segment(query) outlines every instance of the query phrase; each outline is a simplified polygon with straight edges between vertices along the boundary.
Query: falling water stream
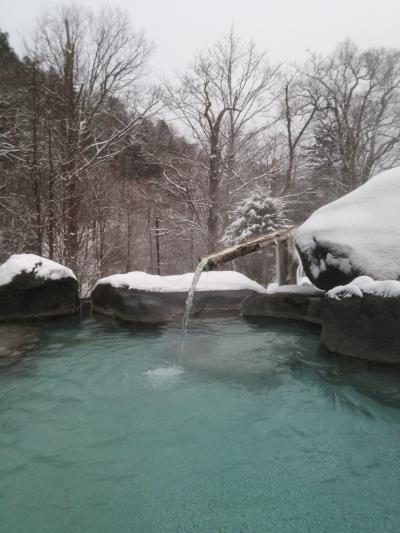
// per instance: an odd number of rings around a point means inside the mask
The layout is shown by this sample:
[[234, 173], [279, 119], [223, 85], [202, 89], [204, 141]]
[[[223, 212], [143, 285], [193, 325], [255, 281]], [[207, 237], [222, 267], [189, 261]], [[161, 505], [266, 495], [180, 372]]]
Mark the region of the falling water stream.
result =
[[188, 295], [186, 300], [184, 317], [183, 318], [182, 336], [181, 345], [181, 353], [184, 349], [187, 330], [188, 324], [190, 317], [190, 313], [193, 305], [193, 301], [196, 287], [200, 279], [202, 273], [206, 264], [206, 260], [201, 260], [195, 270], [193, 277], [191, 286], [188, 292]]

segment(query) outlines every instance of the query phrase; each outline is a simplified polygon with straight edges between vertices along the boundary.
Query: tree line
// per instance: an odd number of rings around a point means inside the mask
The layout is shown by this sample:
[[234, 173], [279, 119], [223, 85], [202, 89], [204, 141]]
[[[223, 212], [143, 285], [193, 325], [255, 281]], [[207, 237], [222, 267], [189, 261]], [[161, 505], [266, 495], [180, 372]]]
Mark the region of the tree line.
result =
[[[13, 253], [34, 252], [68, 265], [77, 273], [84, 293], [90, 290], [96, 278], [118, 271], [141, 270], [166, 274], [193, 270], [199, 256], [284, 223], [300, 223], [312, 210], [356, 188], [379, 171], [399, 164], [400, 50], [377, 48], [362, 50], [349, 40], [340, 43], [328, 57], [312, 53], [304, 64], [273, 64], [266, 53], [231, 30], [196, 56], [184, 72], [154, 86], [148, 62], [154, 49], [144, 33], [133, 27], [126, 13], [113, 7], [91, 11], [72, 4], [44, 13], [28, 39], [25, 56], [19, 58], [10, 45], [7, 33], [0, 31], [0, 262]], [[272, 253], [263, 251], [258, 258], [243, 258], [236, 267], [265, 282], [273, 269]]]

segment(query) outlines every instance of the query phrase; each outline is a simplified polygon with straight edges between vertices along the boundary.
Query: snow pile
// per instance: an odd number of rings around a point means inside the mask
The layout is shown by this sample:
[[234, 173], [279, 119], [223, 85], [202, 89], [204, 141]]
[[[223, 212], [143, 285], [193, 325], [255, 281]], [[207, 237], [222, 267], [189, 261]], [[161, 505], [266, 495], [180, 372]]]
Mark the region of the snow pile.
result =
[[312, 296], [321, 295], [325, 292], [321, 290], [309, 283], [300, 285], [293, 284], [287, 285], [283, 285], [279, 286], [279, 285], [275, 283], [270, 283], [267, 288], [267, 294], [275, 294], [279, 293], [281, 294], [285, 293], [290, 294], [297, 294], [305, 296]]
[[290, 292], [292, 293], [297, 292], [298, 294], [311, 295], [319, 293], [320, 294], [325, 292], [319, 289], [312, 284], [307, 276], [301, 276], [298, 280], [297, 284], [284, 285], [280, 285], [275, 282], [269, 283], [266, 290], [268, 294], [271, 294], [279, 292], [283, 293], [286, 292]]
[[267, 293], [270, 294], [274, 293], [275, 292], [279, 289], [280, 285], [278, 283], [274, 282], [273, 282], [269, 284], [268, 283], [267, 289]]
[[361, 187], [341, 198], [319, 209], [298, 229], [295, 240], [307, 272], [313, 281], [322, 286], [334, 286], [334, 280], [350, 281], [351, 278], [365, 274], [379, 280], [395, 280], [400, 278], [400, 167], [376, 175]]
[[76, 278], [72, 270], [53, 261], [34, 254], [16, 254], [18, 255], [13, 255], [4, 263], [0, 267], [0, 286], [10, 283], [18, 274], [34, 272], [35, 276], [40, 278], [54, 280], [65, 278]]
[[360, 276], [347, 285], [336, 287], [327, 292], [327, 297], [340, 300], [354, 296], [362, 298], [364, 294], [365, 294], [389, 298], [396, 297], [400, 297], [400, 281], [391, 280], [375, 281], [370, 276]]
[[[124, 274], [117, 274], [106, 277], [99, 280], [95, 285], [108, 284], [116, 288], [121, 288], [125, 287], [129, 289], [140, 290], [148, 292], [175, 293], [176, 292], [188, 292], [191, 286], [193, 278], [193, 273], [188, 273], [180, 275], [161, 276], [149, 274], [144, 272], [136, 271]], [[266, 289], [256, 282], [237, 272], [229, 271], [216, 271], [212, 272], [203, 272], [196, 287], [196, 291], [208, 291], [251, 290], [260, 293], [266, 293]]]

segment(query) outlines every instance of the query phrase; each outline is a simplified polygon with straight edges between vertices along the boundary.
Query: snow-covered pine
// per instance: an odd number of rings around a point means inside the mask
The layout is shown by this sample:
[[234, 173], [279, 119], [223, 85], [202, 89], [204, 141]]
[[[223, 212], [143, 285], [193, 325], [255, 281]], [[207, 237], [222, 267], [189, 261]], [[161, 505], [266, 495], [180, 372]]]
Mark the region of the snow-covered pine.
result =
[[230, 222], [226, 229], [221, 242], [226, 245], [235, 245], [248, 239], [280, 229], [283, 229], [290, 226], [290, 222], [286, 215], [288, 205], [284, 199], [272, 197], [269, 189], [258, 187], [247, 196], [240, 202], [230, 214]]

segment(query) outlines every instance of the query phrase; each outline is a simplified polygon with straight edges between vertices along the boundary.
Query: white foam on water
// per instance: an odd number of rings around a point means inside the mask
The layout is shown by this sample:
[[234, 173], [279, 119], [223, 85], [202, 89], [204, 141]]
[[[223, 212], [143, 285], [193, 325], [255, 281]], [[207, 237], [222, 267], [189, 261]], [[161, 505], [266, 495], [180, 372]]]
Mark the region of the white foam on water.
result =
[[144, 371], [144, 375], [148, 376], [150, 380], [153, 385], [160, 385], [168, 382], [178, 376], [185, 372], [181, 367], [175, 365], [167, 367], [160, 367], [153, 370]]

